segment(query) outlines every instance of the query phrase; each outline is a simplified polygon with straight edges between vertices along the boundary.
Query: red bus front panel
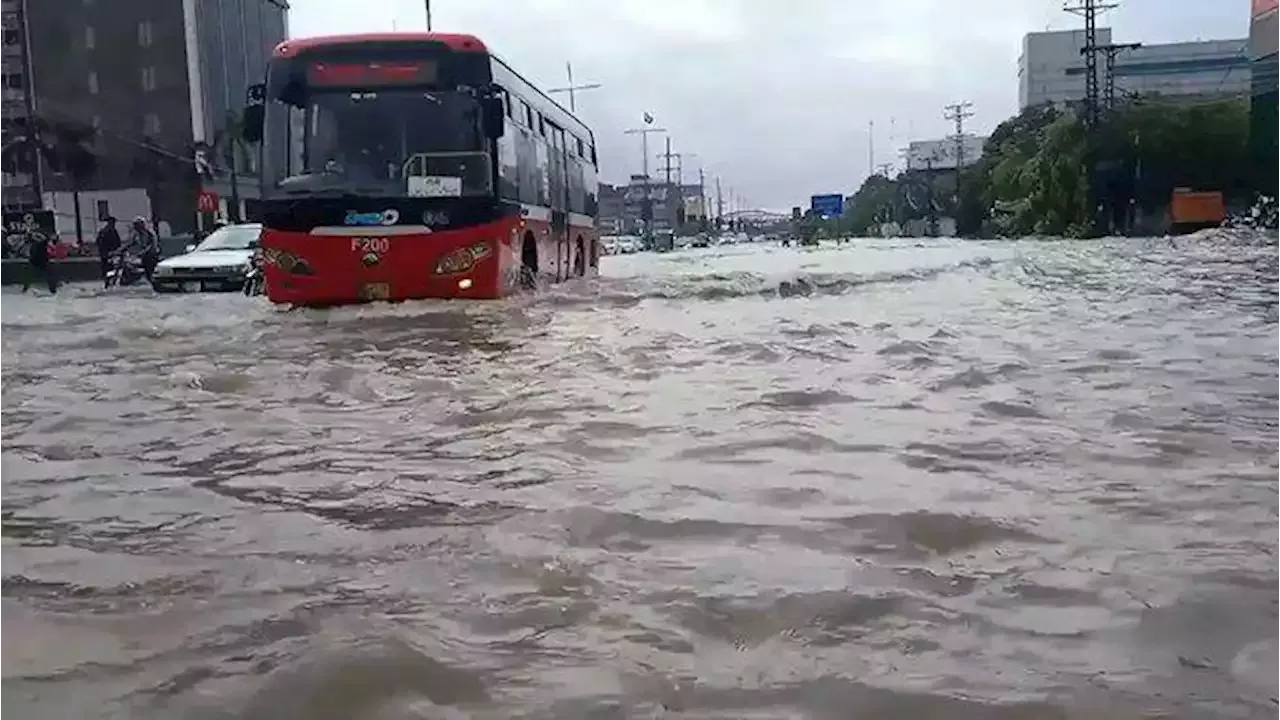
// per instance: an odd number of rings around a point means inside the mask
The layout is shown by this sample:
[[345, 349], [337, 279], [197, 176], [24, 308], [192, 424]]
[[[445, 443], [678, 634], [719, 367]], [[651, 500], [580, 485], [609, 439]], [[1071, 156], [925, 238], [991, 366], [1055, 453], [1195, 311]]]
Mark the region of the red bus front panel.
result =
[[317, 228], [309, 232], [265, 229], [262, 240], [266, 294], [272, 302], [308, 306], [324, 306], [383, 300], [438, 298], [494, 299], [508, 293], [513, 261], [518, 275], [519, 250], [514, 241], [517, 220], [509, 219], [463, 229], [435, 232], [395, 228]]

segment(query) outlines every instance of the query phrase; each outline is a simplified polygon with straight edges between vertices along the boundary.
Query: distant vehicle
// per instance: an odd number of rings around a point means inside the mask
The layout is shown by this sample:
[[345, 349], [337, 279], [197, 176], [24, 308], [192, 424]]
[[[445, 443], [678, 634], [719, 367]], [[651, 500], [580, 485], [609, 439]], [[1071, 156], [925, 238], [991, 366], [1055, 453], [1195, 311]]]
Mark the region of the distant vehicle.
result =
[[640, 238], [633, 236], [624, 236], [619, 239], [618, 244], [619, 252], [623, 254], [632, 254], [643, 250], [643, 244]]
[[673, 232], [669, 231], [661, 231], [653, 233], [651, 240], [652, 245], [650, 249], [657, 252], [668, 252], [675, 249], [675, 237]]
[[[274, 49], [264, 84], [251, 86], [243, 117], [247, 141], [260, 141], [265, 292], [272, 302], [308, 306], [422, 298], [498, 298], [526, 287], [597, 274], [600, 249], [596, 228], [597, 160], [593, 136], [587, 126], [500, 60], [474, 35], [449, 33], [376, 33], [287, 40]], [[547, 178], [546, 185], [531, 184], [528, 178]]]
[[1218, 191], [1197, 192], [1187, 188], [1174, 188], [1170, 208], [1171, 233], [1180, 234], [1221, 225], [1226, 217], [1225, 201], [1222, 193]]
[[261, 224], [228, 224], [214, 231], [198, 244], [189, 246], [186, 253], [163, 260], [157, 266], [153, 275], [152, 285], [157, 292], [239, 291], [243, 289], [246, 279], [252, 268], [252, 263], [263, 229]]

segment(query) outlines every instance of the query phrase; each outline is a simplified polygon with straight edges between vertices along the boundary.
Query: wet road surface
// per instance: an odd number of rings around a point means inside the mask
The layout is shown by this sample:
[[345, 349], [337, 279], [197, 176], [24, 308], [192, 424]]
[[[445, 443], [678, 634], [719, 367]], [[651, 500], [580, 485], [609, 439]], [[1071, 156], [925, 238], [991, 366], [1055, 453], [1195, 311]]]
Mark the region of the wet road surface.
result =
[[1275, 717], [1277, 688], [1277, 328], [1275, 239], [1207, 235], [1194, 238], [1088, 242], [865, 241], [814, 251], [753, 246], [606, 258], [600, 282], [495, 304], [407, 304], [288, 313], [238, 295], [155, 297], [149, 291], [72, 288], [55, 298], [3, 294], [3, 715], [18, 718], [981, 718]]

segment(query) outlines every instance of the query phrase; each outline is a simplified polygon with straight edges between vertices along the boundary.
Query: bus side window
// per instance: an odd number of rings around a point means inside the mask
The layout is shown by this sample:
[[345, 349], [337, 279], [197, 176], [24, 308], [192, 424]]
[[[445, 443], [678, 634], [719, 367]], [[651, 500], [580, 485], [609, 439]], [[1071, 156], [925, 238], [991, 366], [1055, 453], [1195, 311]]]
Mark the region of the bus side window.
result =
[[514, 119], [511, 95], [505, 90], [502, 91], [502, 96], [504, 103], [506, 115], [508, 119]]
[[576, 150], [578, 158], [585, 158], [584, 145], [581, 139], [575, 138], [576, 144]]
[[532, 130], [536, 127], [533, 121], [533, 114], [532, 110], [528, 104], [522, 101], [522, 105], [524, 112], [526, 127]]

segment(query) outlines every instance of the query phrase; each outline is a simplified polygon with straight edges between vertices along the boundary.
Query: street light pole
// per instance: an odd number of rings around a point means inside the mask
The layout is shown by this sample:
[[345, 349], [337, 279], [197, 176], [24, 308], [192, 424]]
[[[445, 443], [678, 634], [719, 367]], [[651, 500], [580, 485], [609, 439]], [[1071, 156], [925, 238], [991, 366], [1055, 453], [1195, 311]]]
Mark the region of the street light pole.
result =
[[572, 67], [570, 62], [566, 62], [566, 69], [568, 84], [563, 87], [553, 88], [546, 91], [548, 94], [557, 93], [568, 93], [569, 99], [570, 111], [576, 113], [576, 91], [595, 89], [602, 87], [601, 83], [587, 83], [579, 85], [574, 83]]
[[432, 19], [431, 0], [424, 0], [426, 20], [426, 27], [428, 32], [432, 32]]
[[645, 240], [646, 247], [652, 247], [652, 212], [649, 177], [649, 159], [647, 138], [650, 133], [667, 133], [666, 128], [651, 127], [654, 117], [646, 111], [643, 115], [644, 127], [625, 130], [623, 134], [640, 134], [642, 141], [642, 168], [643, 196], [641, 208], [641, 217], [643, 225], [643, 236]]

